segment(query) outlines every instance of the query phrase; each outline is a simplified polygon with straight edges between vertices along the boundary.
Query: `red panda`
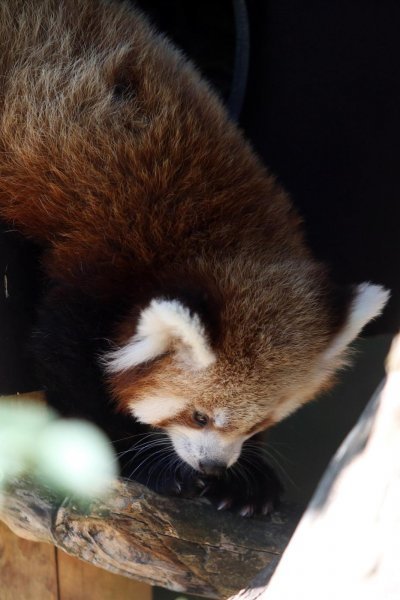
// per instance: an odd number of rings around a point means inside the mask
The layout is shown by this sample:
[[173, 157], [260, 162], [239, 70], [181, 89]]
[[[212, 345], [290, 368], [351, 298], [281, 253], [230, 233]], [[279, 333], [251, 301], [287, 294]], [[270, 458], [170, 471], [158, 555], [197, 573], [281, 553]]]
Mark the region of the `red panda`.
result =
[[261, 163], [216, 96], [192, 66], [166, 38], [152, 30], [141, 13], [123, 3], [94, 0], [3, 0], [0, 5], [1, 56], [0, 159], [0, 216], [42, 247], [42, 267], [46, 282], [32, 345], [38, 371], [51, 403], [67, 414], [80, 414], [101, 423], [113, 438], [143, 429], [145, 444], [132, 446], [128, 463], [130, 475], [165, 493], [201, 493], [223, 508], [235, 508], [245, 515], [271, 510], [281, 487], [260, 455], [250, 453], [246, 460], [253, 474], [244, 486], [236, 470], [249, 440], [298, 408], [332, 383], [334, 372], [344, 363], [347, 347], [369, 320], [380, 314], [388, 298], [387, 290], [365, 282], [346, 294], [332, 283], [326, 268], [315, 260], [305, 244], [301, 223], [285, 192]]

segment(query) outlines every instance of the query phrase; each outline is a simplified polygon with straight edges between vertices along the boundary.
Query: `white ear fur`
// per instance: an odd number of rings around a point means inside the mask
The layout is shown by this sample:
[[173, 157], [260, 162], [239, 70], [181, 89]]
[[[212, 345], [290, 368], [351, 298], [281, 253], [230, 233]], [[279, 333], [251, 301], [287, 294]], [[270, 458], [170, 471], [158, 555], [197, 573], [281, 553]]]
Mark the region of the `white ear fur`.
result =
[[390, 292], [379, 285], [375, 285], [368, 283], [364, 283], [357, 286], [357, 290], [351, 305], [347, 321], [343, 328], [336, 336], [329, 347], [325, 352], [324, 359], [327, 363], [340, 355], [345, 349], [357, 336], [368, 322], [374, 318], [380, 315], [390, 296]]
[[108, 354], [106, 358], [108, 372], [118, 372], [123, 371], [156, 358], [170, 349], [174, 342], [178, 342], [179, 350], [179, 358], [193, 369], [204, 369], [215, 361], [215, 356], [211, 349], [203, 326], [198, 315], [192, 314], [179, 300], [172, 300], [154, 299], [147, 308], [143, 310], [140, 316], [137, 328], [137, 332], [128, 342], [125, 346]]

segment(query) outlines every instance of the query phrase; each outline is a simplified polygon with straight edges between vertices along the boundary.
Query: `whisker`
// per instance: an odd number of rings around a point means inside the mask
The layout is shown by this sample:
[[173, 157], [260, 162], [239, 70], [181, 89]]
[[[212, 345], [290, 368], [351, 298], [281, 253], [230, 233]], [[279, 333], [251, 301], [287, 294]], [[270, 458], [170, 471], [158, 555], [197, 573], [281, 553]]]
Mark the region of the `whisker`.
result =
[[[269, 455], [273, 453], [280, 459], [284, 461], [292, 463], [286, 456], [274, 447], [275, 443], [268, 442], [259, 440], [253, 442], [249, 441], [245, 442], [245, 446], [256, 448], [260, 448], [260, 450], [268, 452]], [[281, 445], [288, 448], [291, 447], [287, 444], [283, 443]]]
[[[143, 468], [146, 463], [148, 463], [147, 467], [152, 464], [153, 460], [157, 460], [157, 455], [165, 451], [164, 447], [163, 449], [157, 451], [157, 452], [153, 453], [148, 456], [131, 472], [130, 477], [131, 479], [133, 476], [138, 470]], [[173, 450], [169, 453], [172, 455]]]
[[[286, 468], [273, 456], [267, 453], [266, 454], [267, 458], [279, 469], [280, 473], [284, 476], [287, 481], [297, 488], [299, 487], [293, 479], [289, 474]], [[260, 454], [255, 451], [250, 450], [252, 449], [247, 449], [247, 452], [242, 452], [241, 459], [251, 465], [253, 469], [256, 468], [259, 472], [264, 472], [262, 468], [258, 465], [253, 463], [251, 459], [252, 456], [259, 458]]]
[[158, 440], [154, 442], [149, 442], [143, 445], [135, 444], [130, 447], [130, 448], [120, 452], [116, 454], [116, 459], [114, 460], [117, 460], [123, 456], [131, 452], [138, 454], [139, 454], [148, 449], [155, 447], [164, 445], [168, 445], [167, 441], [159, 440]]
[[266, 446], [262, 447], [256, 444], [247, 444], [243, 446], [243, 451], [253, 451], [258, 454], [266, 456], [272, 460], [273, 460], [280, 466], [279, 460], [286, 461], [287, 463], [287, 458], [283, 455], [275, 451], [276, 456], [272, 453], [270, 448]]
[[[149, 471], [146, 484], [147, 486], [152, 474], [156, 468], [162, 466], [164, 462], [163, 470], [165, 467], [165, 462], [166, 464], [167, 469], [169, 465], [174, 453], [172, 451], [167, 454], [160, 460], [158, 459], [154, 460], [149, 463], [148, 467], [153, 463], [155, 463], [151, 469]], [[156, 485], [159, 479], [158, 475], [156, 482]]]
[[167, 435], [164, 432], [160, 431], [154, 431], [150, 432], [144, 432], [136, 434], [130, 435], [124, 437], [119, 439], [116, 439], [110, 440], [114, 443], [116, 443], [139, 437], [144, 437], [144, 438], [152, 436], [158, 436], [163, 435], [163, 436]]
[[236, 472], [240, 481], [241, 478], [243, 480], [246, 487], [251, 485], [249, 484], [251, 484], [248, 474], [248, 473], [247, 469], [244, 464], [236, 463]]
[[165, 476], [175, 466], [174, 474], [173, 475], [173, 479], [176, 480], [176, 475], [177, 469], [179, 466], [180, 459], [176, 454], [175, 458], [170, 456], [169, 458], [174, 458], [173, 460], [165, 461], [166, 463], [159, 473], [156, 482], [156, 487], [161, 478], [161, 476]]

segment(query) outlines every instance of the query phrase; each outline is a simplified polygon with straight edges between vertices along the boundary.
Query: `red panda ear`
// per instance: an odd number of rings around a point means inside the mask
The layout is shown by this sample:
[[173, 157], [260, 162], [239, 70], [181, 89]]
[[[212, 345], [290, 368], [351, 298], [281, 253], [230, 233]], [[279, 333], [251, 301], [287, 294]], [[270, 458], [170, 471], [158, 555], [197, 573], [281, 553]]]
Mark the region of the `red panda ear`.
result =
[[387, 302], [390, 295], [389, 291], [378, 285], [374, 285], [369, 283], [364, 283], [356, 286], [356, 292], [352, 301], [346, 323], [333, 339], [322, 357], [325, 364], [330, 363], [342, 355], [350, 343], [357, 337], [368, 322], [381, 314]]
[[[345, 365], [347, 356], [346, 350], [349, 345], [359, 334], [367, 323], [382, 312], [389, 297], [389, 291], [378, 285], [364, 283], [356, 286], [352, 301], [348, 310], [347, 320], [342, 327], [331, 340], [328, 347], [319, 357], [309, 380], [309, 386], [304, 387], [304, 397], [306, 401], [322, 389], [325, 384], [329, 384], [331, 375], [339, 368]], [[301, 390], [296, 390], [296, 394], [286, 402], [282, 403], [273, 411], [272, 418], [276, 421], [280, 421], [299, 407], [303, 402], [300, 394]]]
[[181, 363], [187, 367], [196, 370], [208, 367], [215, 361], [215, 356], [211, 348], [203, 325], [198, 315], [192, 313], [179, 300], [154, 299], [140, 314], [136, 332], [125, 346], [108, 354], [105, 359], [108, 372], [121, 372], [154, 359], [172, 349]]

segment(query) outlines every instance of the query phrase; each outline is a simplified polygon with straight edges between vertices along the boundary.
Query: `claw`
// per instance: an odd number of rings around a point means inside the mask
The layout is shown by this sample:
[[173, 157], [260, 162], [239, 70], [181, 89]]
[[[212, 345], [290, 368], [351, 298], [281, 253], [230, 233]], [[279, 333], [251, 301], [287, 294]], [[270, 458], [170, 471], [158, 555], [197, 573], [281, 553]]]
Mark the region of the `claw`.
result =
[[199, 494], [199, 497], [201, 497], [205, 496], [210, 489], [210, 485], [206, 485], [205, 483], [205, 486]]
[[231, 499], [227, 498], [218, 503], [217, 510], [225, 510], [230, 507], [232, 503]]
[[248, 517], [253, 515], [254, 511], [254, 507], [251, 505], [246, 505], [241, 509], [239, 514], [244, 517]]
[[262, 515], [267, 515], [273, 511], [273, 506], [272, 502], [267, 502], [262, 508]]

